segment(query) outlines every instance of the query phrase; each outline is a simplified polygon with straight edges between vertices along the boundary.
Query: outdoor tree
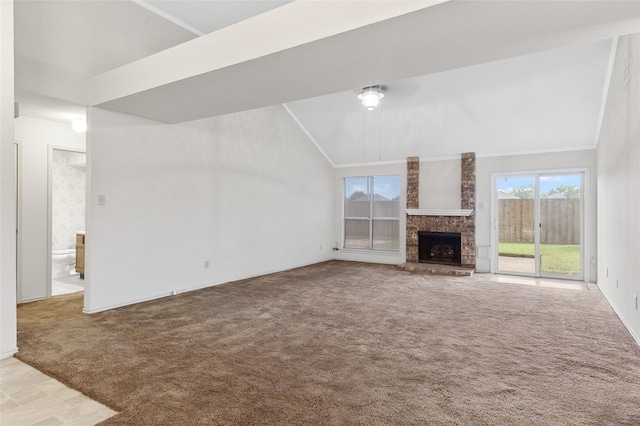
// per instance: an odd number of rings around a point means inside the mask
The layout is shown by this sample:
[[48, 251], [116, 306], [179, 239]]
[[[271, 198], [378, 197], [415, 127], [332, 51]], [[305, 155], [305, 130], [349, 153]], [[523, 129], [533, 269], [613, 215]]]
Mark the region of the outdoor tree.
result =
[[534, 197], [534, 191], [533, 184], [528, 184], [530, 185], [523, 185], [516, 188], [513, 188], [508, 192], [515, 196], [521, 199], [533, 199]]
[[554, 188], [553, 188], [546, 193], [542, 195], [545, 198], [557, 194], [562, 196], [566, 198], [580, 198], [580, 190], [577, 186], [573, 185], [560, 185]]

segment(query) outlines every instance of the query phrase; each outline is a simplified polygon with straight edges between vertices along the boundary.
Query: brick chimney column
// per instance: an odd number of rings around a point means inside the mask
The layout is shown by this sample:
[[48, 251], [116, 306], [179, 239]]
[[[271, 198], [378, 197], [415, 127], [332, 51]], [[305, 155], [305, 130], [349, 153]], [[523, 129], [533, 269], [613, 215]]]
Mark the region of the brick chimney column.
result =
[[419, 157], [407, 157], [407, 192], [406, 209], [419, 209]]
[[464, 217], [462, 225], [463, 229], [461, 237], [461, 265], [467, 267], [475, 268], [475, 220], [476, 198], [476, 181], [475, 164], [476, 162], [475, 153], [463, 153], [461, 157], [461, 209], [466, 210], [475, 210], [471, 216]]
[[475, 153], [463, 153], [461, 156], [461, 209], [466, 210], [475, 210], [476, 181], [475, 164], [476, 160], [475, 157]]

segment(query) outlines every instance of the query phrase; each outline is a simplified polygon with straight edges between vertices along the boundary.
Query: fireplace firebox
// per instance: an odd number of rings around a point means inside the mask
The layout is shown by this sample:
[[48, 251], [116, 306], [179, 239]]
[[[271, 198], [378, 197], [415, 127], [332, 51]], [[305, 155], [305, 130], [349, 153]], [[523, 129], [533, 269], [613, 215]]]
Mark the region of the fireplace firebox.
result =
[[436, 232], [418, 231], [418, 261], [425, 263], [435, 263], [453, 265], [461, 265], [461, 234], [448, 232]]

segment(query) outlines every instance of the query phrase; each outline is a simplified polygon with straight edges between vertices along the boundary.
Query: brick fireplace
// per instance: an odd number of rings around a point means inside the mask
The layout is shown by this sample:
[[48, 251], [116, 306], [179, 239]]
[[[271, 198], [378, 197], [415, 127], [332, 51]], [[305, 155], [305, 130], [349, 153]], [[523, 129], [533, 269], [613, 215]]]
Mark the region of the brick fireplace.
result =
[[421, 261], [419, 257], [419, 235], [429, 233], [440, 233], [444, 235], [460, 235], [460, 266], [464, 268], [475, 268], [475, 153], [464, 153], [461, 157], [461, 209], [431, 210], [420, 210], [419, 205], [419, 157], [411, 157], [407, 158], [407, 210], [406, 233], [406, 264], [416, 264]]

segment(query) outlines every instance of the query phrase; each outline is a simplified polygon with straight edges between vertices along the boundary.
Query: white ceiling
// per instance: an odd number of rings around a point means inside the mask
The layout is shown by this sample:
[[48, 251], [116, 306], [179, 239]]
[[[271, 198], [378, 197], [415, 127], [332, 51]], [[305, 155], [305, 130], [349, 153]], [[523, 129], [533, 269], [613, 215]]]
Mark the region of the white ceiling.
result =
[[184, 27], [199, 35], [207, 34], [218, 30], [289, 3], [294, 0], [282, 1], [261, 0], [257, 1], [233, 1], [171, 0], [135, 0], [140, 5], [158, 13], [175, 23]]
[[575, 149], [595, 146], [597, 127], [612, 43], [606, 40], [487, 63], [385, 84], [385, 95], [379, 109], [369, 112], [362, 108], [354, 91], [347, 91], [286, 104], [336, 165], [401, 160], [413, 155], [427, 158], [452, 156], [464, 152], [474, 152], [478, 155], [502, 155], [510, 153]]
[[[197, 112], [215, 115], [284, 102], [335, 165], [404, 159], [408, 156], [445, 157], [469, 151], [487, 155], [531, 151], [571, 149], [594, 145], [610, 51], [612, 35], [639, 30], [640, 3], [627, 1], [555, 2], [516, 1], [506, 2], [453, 2], [376, 25], [371, 25], [319, 42], [297, 47], [212, 74], [219, 88], [234, 89], [228, 94], [207, 98], [210, 87], [190, 78], [188, 87], [178, 81], [167, 98], [160, 87], [136, 98], [116, 100], [113, 109], [140, 106], [140, 111], [153, 110], [156, 106], [174, 122], [198, 118]], [[33, 75], [38, 77], [16, 89], [22, 112], [45, 115], [46, 108], [64, 108], [64, 103], [48, 102], [40, 83], [51, 77], [47, 67], [66, 70], [89, 78], [196, 38], [198, 34], [212, 33], [262, 13], [286, 16], [287, 1], [128, 1], [54, 1], [17, 0], [15, 7], [16, 75]], [[356, 88], [382, 82], [388, 88], [381, 110], [365, 114], [355, 99]], [[193, 110], [182, 117], [167, 100], [180, 100], [183, 95], [182, 107]], [[243, 49], [247, 41], [238, 40], [236, 49]]]
[[49, 0], [17, 0], [15, 4], [15, 54], [80, 75], [90, 77], [150, 55], [197, 37], [194, 34], [178, 26], [130, 1], [71, 0], [67, 1]]

